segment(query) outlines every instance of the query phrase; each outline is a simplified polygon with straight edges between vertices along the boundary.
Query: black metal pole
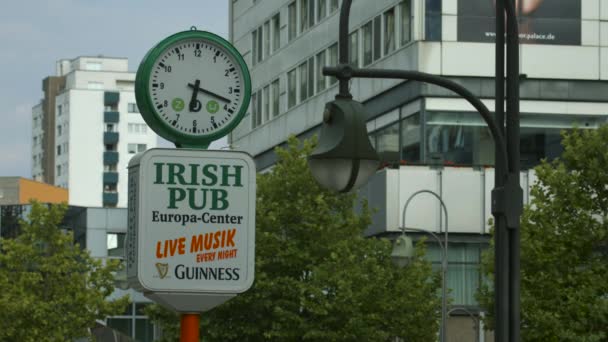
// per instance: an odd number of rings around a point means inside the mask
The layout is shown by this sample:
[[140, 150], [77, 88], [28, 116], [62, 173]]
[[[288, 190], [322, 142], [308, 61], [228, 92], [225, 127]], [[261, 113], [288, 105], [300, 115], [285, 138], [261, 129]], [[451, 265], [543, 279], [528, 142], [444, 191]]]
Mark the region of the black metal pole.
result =
[[[352, 0], [343, 0], [339, 20], [339, 34], [338, 45], [339, 53], [338, 60], [340, 65], [347, 65], [349, 62], [349, 46], [348, 31], [350, 11]], [[337, 75], [339, 82], [339, 90], [338, 97], [345, 98], [352, 98], [349, 88], [350, 75], [344, 75]]]
[[[499, 214], [495, 216], [494, 238], [495, 246], [494, 282], [495, 338], [497, 342], [505, 342], [509, 341], [508, 327], [509, 312], [508, 308], [509, 302], [509, 295], [508, 286], [509, 282], [508, 263], [509, 258], [508, 253], [508, 237], [506, 225], [506, 217]], [[505, 50], [504, 46], [505, 42], [505, 9], [504, 0], [498, 0], [496, 3], [496, 27], [495, 56], [495, 117], [500, 130], [500, 134], [504, 137], [504, 107], [505, 59], [504, 54]], [[495, 157], [495, 189], [504, 187], [507, 174], [507, 163]], [[495, 143], [495, 154], [497, 157], [499, 147]]]
[[[520, 189], [520, 133], [519, 102], [519, 44], [517, 14], [515, 0], [507, 0], [506, 12], [507, 16], [507, 117], [506, 130], [509, 176], [511, 185]], [[520, 194], [519, 199], [516, 195], [512, 200], [518, 202], [513, 204], [517, 214], [517, 218], [507, 222], [508, 233], [509, 277], [509, 336], [511, 341], [520, 341], [520, 223], [519, 219], [523, 205], [523, 199]]]

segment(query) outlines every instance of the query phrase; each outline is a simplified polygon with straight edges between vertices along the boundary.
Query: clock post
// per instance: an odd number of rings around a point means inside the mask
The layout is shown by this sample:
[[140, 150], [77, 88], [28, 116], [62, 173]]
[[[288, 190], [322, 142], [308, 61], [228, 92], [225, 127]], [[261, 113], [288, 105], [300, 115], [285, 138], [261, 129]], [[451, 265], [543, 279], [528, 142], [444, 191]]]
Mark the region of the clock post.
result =
[[225, 136], [237, 126], [247, 111], [251, 94], [251, 83], [248, 68], [241, 55], [229, 42], [214, 34], [193, 28], [165, 38], [151, 49], [141, 62], [136, 75], [135, 94], [140, 112], [148, 126], [160, 136], [174, 143], [177, 149], [151, 149], [136, 155], [129, 163], [127, 258], [127, 277], [131, 287], [141, 291], [147, 297], [161, 305], [181, 314], [180, 342], [199, 342], [200, 314], [251, 288], [254, 276], [255, 238], [255, 194], [256, 168], [251, 156], [243, 152], [206, 150], [210, 143]]

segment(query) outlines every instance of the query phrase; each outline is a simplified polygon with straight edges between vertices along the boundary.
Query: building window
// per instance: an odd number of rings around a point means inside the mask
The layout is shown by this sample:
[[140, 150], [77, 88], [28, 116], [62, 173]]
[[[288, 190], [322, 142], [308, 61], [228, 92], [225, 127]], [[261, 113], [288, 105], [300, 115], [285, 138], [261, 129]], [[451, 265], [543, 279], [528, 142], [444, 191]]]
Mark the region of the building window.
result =
[[313, 0], [299, 0], [300, 4], [299, 10], [300, 18], [300, 33], [304, 32], [310, 27], [308, 11], [309, 1], [315, 1]]
[[60, 136], [62, 135], [62, 127], [60, 123], [57, 127], [57, 135]]
[[[480, 264], [481, 246], [477, 243], [455, 243], [451, 242], [448, 248], [448, 264], [446, 280], [449, 291], [448, 292], [452, 300], [452, 305], [462, 305], [473, 306], [478, 304], [475, 298], [476, 293], [480, 284]], [[432, 262], [434, 270], [441, 270], [442, 252], [437, 244], [428, 243], [426, 258]]]
[[60, 116], [62, 115], [63, 111], [63, 107], [62, 105], [58, 105], [57, 108], [57, 115]]
[[100, 62], [86, 62], [85, 66], [85, 70], [92, 71], [101, 71], [102, 69], [102, 63]]
[[416, 113], [402, 120], [400, 132], [401, 138], [400, 144], [401, 160], [404, 160], [408, 164], [417, 163], [421, 163], [421, 149], [420, 145], [421, 141], [420, 113]]
[[264, 52], [263, 50], [265, 42], [268, 39], [263, 39], [264, 26], [261, 26], [252, 32], [252, 61], [253, 65], [254, 65], [262, 61], [264, 57]]
[[287, 75], [288, 87], [288, 108], [295, 106], [297, 98], [297, 92], [296, 73], [296, 69], [292, 69], [294, 70], [289, 71]]
[[128, 126], [128, 132], [130, 133], [143, 134], [147, 133], [147, 125], [145, 124], [133, 123], [129, 123]]
[[153, 341], [156, 337], [154, 334], [154, 326], [150, 320], [145, 316], [144, 309], [150, 303], [139, 303], [131, 303], [122, 315], [111, 317], [107, 319], [107, 326], [120, 332], [128, 336], [129, 337], [139, 341]]
[[263, 113], [262, 112], [262, 90], [260, 90], [257, 92], [256, 111], [256, 126], [258, 126], [262, 124]]
[[410, 2], [411, 1], [407, 0], [400, 3], [399, 8], [400, 6], [400, 16], [401, 14], [400, 26], [401, 44], [402, 46], [406, 44], [411, 41], [411, 11]]
[[316, 55], [316, 92], [318, 93], [326, 89], [326, 79], [323, 74], [322, 71], [323, 68], [326, 64], [325, 57], [326, 55], [325, 50], [320, 52]]
[[87, 88], [91, 90], [103, 90], [104, 88], [103, 83], [101, 82], [93, 81], [89, 81], [87, 85]]
[[104, 192], [116, 192], [117, 190], [117, 185], [115, 184], [104, 184]]
[[257, 31], [257, 61], [258, 63], [262, 61], [263, 57], [263, 35], [262, 37], [263, 26], [260, 26]]
[[266, 21], [266, 22], [263, 27], [263, 41], [264, 53], [263, 58], [267, 58], [270, 54], [270, 48], [271, 44], [270, 39], [270, 21]]
[[[329, 64], [330, 66], [334, 66], [338, 65], [338, 45], [339, 44], [335, 43], [333, 45], [328, 48], [329, 60]], [[336, 77], [330, 77], [329, 79], [330, 85], [334, 85], [338, 81]]]
[[314, 26], [315, 22], [315, 0], [308, 0], [308, 14], [309, 28], [311, 28]]
[[251, 116], [252, 124], [252, 128], [255, 128], [259, 126], [261, 122], [261, 113], [258, 112], [257, 107], [257, 102], [259, 101], [257, 92], [256, 92], [252, 94], [251, 98], [251, 102], [252, 118]]
[[136, 103], [128, 103], [128, 112], [131, 113], [139, 113], [139, 110]]
[[383, 14], [384, 24], [384, 54], [387, 55], [395, 50], [395, 9], [391, 8]]
[[297, 34], [297, 18], [296, 7], [296, 3], [295, 1], [288, 5], [288, 41], [294, 40]]
[[358, 67], [359, 54], [358, 43], [358, 30], [356, 30], [349, 35], [349, 63], [354, 67]]
[[264, 122], [268, 122], [270, 119], [270, 86], [268, 85], [263, 88], [262, 96], [263, 100], [262, 102], [263, 108], [263, 114]]
[[107, 253], [108, 257], [112, 257], [125, 258], [124, 250], [125, 252], [125, 247], [126, 233], [106, 233], [107, 247]]
[[373, 19], [373, 59], [374, 61], [378, 60], [381, 56], [382, 51], [381, 46], [381, 18], [382, 17], [378, 16], [377, 17]]
[[441, 13], [442, 0], [426, 0], [425, 5], [425, 40], [430, 41], [441, 41], [442, 22]]
[[55, 176], [61, 176], [62, 167], [61, 165], [57, 165], [56, 168], [56, 173], [57, 175]]
[[308, 59], [307, 67], [308, 73], [307, 77], [308, 91], [308, 96], [311, 97], [314, 95], [314, 88], [315, 84], [314, 79], [315, 74], [314, 65], [314, 60], [315, 60], [314, 56]]
[[307, 74], [308, 76], [307, 62], [304, 62], [298, 66], [299, 86], [299, 92], [300, 96], [299, 98], [299, 102], [302, 102], [308, 98], [308, 79]]
[[328, 12], [332, 13], [338, 10], [339, 6], [339, 0], [330, 0], [330, 11]]
[[279, 109], [279, 100], [280, 96], [279, 91], [279, 79], [277, 79], [271, 83], [271, 87], [272, 107], [272, 112], [274, 117], [278, 116], [280, 114]]
[[381, 162], [388, 163], [398, 163], [400, 159], [399, 146], [399, 121], [392, 124], [373, 133], [373, 137], [374, 141], [374, 145], [379, 157]]
[[318, 22], [325, 18], [327, 14], [327, 0], [317, 0], [317, 22]]
[[60, 156], [61, 154], [61, 145], [57, 145], [56, 148], [57, 156]]
[[362, 34], [363, 61], [363, 67], [367, 66], [372, 63], [373, 59], [372, 52], [372, 48], [373, 44], [372, 39], [372, 20], [363, 26], [361, 30]]
[[257, 37], [258, 31], [257, 29], [252, 32], [252, 65], [256, 65], [257, 63], [257, 56], [259, 52], [258, 53], [257, 44]]
[[37, 136], [34, 136], [33, 139], [33, 143], [34, 147], [36, 147], [38, 143], [38, 140]]
[[129, 143], [128, 146], [128, 153], [132, 154], [142, 152], [146, 150], [147, 145], [145, 144]]
[[276, 14], [271, 20], [272, 24], [272, 46], [273, 52], [278, 50], [280, 47], [280, 14]]

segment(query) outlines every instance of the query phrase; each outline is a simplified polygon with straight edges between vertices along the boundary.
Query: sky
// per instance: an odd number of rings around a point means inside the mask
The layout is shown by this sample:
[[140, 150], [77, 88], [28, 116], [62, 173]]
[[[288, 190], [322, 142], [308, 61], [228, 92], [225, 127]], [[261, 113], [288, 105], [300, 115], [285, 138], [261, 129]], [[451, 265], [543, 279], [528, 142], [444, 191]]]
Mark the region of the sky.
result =
[[[0, 15], [0, 147], [0, 176], [19, 176], [31, 179], [31, 108], [42, 99], [42, 79], [55, 74], [55, 63], [58, 59], [101, 55], [113, 57], [127, 57], [129, 61], [129, 70], [135, 72], [145, 53], [162, 39], [176, 32], [187, 30], [192, 26], [228, 38], [228, 0], [7, 0], [3, 0]], [[218, 148], [226, 144], [225, 139], [210, 146]], [[161, 145], [170, 146], [165, 140]]]

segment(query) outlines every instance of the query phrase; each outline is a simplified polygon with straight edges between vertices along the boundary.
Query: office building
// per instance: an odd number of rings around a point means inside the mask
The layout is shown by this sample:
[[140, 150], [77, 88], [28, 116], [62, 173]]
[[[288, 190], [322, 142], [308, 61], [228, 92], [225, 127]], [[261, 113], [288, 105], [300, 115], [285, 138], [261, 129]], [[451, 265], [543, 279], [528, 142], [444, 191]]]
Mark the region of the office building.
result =
[[[494, 143], [481, 117], [465, 100], [442, 88], [416, 82], [376, 79], [354, 79], [349, 83], [353, 98], [365, 104], [369, 137], [381, 157], [383, 167], [361, 192], [378, 211], [366, 234], [395, 238], [403, 224], [402, 211], [406, 201], [416, 190], [427, 189], [439, 194], [447, 206], [450, 233], [448, 284], [451, 290], [451, 308], [461, 308], [452, 312], [448, 321], [448, 340], [491, 339], [491, 335], [479, 333], [478, 316], [484, 314], [473, 296], [482, 278], [479, 271], [480, 254], [489, 242], [490, 192], [493, 187]], [[275, 1], [235, 0], [230, 5], [230, 39], [248, 62], [252, 77], [252, 99], [249, 114], [231, 135], [230, 142], [235, 149], [252, 153], [260, 172], [271, 168], [276, 159], [273, 149], [282, 145], [290, 134], [306, 138], [318, 133], [325, 103], [332, 100], [337, 92], [337, 80], [322, 75], [322, 66], [337, 64], [339, 0], [287, 0]], [[522, 186], [527, 203], [529, 186], [536, 180], [532, 168], [544, 158], [550, 159], [561, 155], [560, 131], [571, 127], [596, 128], [608, 119], [608, 3], [597, 0], [543, 0], [520, 6], [521, 142]], [[492, 0], [353, 0], [349, 26], [350, 63], [358, 67], [414, 70], [443, 76], [461, 84], [482, 100], [490, 109], [494, 108], [494, 6]], [[430, 196], [420, 195], [408, 208], [405, 225], [439, 232], [442, 219], [438, 202]], [[439, 268], [439, 248], [429, 239], [429, 256]]]
[[149, 129], [140, 115], [135, 101], [134, 86], [135, 73], [128, 71], [128, 59], [122, 58], [81, 56], [74, 59], [64, 59], [56, 62], [56, 75], [43, 79], [44, 98], [32, 110], [32, 179], [70, 189], [69, 204], [92, 207], [127, 207], [127, 165], [132, 155], [157, 146], [157, 135]]

